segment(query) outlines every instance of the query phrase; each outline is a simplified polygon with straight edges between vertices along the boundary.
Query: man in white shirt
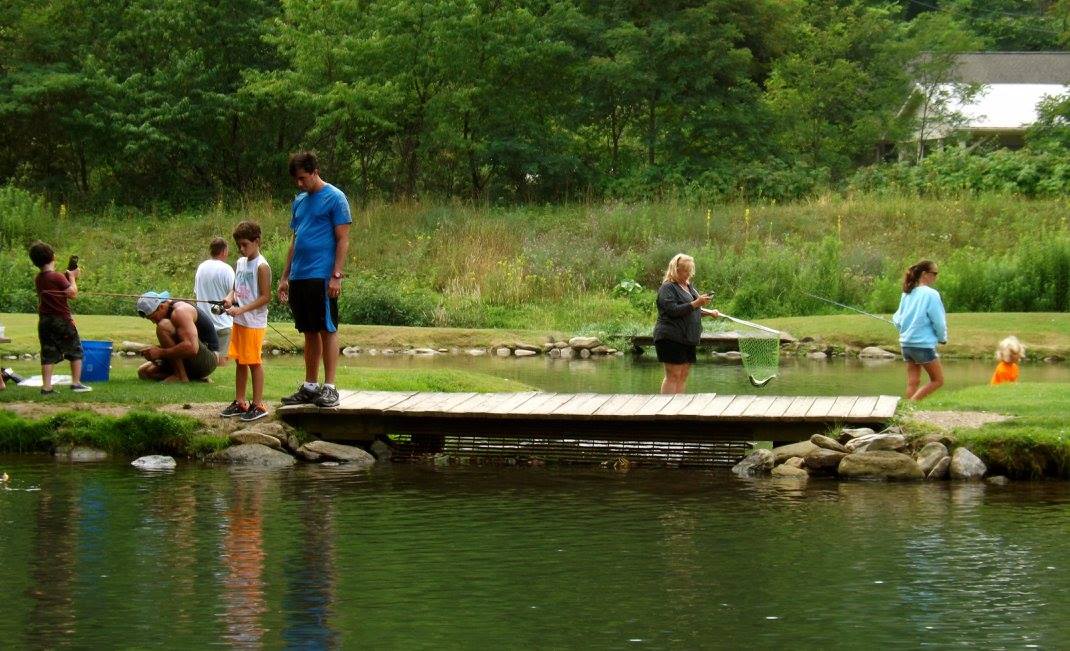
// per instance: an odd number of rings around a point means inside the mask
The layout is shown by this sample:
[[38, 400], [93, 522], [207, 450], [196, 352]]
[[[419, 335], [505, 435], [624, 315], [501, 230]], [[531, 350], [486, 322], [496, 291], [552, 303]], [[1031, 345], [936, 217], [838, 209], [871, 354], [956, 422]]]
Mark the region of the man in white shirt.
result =
[[[210, 258], [201, 263], [196, 271], [194, 288], [195, 298], [199, 301], [221, 301], [228, 296], [234, 285], [235, 271], [227, 262], [229, 251], [227, 241], [220, 237], [215, 237], [210, 244]], [[197, 306], [209, 316], [215, 328], [219, 341], [218, 362], [220, 366], [226, 366], [228, 357], [227, 355], [233, 319], [227, 313], [217, 314], [212, 313], [208, 304], [202, 303]]]

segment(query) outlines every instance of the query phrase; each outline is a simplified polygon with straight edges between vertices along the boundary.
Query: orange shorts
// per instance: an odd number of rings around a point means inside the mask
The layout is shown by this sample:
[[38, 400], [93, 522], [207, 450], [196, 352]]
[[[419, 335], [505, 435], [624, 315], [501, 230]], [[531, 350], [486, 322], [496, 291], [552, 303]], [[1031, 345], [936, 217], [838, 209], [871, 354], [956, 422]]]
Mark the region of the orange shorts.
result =
[[239, 365], [258, 365], [262, 363], [262, 346], [266, 332], [265, 328], [250, 328], [234, 323], [228, 350], [228, 358], [236, 360]]

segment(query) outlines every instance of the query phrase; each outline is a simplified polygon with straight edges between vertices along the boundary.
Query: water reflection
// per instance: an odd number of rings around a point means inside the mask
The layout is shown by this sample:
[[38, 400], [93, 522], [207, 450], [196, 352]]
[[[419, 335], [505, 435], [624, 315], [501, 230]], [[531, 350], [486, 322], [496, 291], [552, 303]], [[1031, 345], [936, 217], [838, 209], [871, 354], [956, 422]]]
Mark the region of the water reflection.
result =
[[0, 539], [0, 585], [13, 586], [0, 619], [0, 646], [31, 647], [308, 647], [616, 647], [638, 644], [653, 646], [772, 648], [822, 641], [833, 647], [956, 646], [966, 639], [981, 647], [1064, 646], [1070, 634], [1064, 615], [1070, 604], [1070, 486], [1061, 482], [992, 486], [981, 483], [891, 484], [814, 479], [801, 483], [739, 480], [724, 471], [638, 471], [615, 473], [600, 470], [388, 467], [366, 472], [320, 467], [265, 473], [186, 467], [169, 476], [144, 476], [121, 465], [75, 468], [41, 464], [19, 468], [16, 477], [41, 485], [41, 492], [1, 491], [0, 513], [6, 526]]

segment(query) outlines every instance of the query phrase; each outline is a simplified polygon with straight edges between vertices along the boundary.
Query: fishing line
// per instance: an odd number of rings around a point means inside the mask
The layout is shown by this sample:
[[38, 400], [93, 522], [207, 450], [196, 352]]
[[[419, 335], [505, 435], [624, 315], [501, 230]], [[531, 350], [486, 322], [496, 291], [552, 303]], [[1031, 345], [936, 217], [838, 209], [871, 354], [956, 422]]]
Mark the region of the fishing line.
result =
[[[212, 305], [209, 311], [216, 315], [222, 315], [225, 311], [223, 305], [223, 301], [202, 299], [195, 299], [179, 297], [168, 297], [161, 300], [166, 300], [195, 303], [206, 303]], [[79, 290], [79, 294], [128, 298], [141, 298], [142, 294], [132, 294], [108, 292], [86, 291]], [[296, 344], [280, 331], [269, 321], [268, 326], [277, 334], [290, 345], [291, 350], [297, 351], [301, 349]], [[66, 294], [65, 290], [42, 290], [42, 293], [59, 293]]]
[[810, 293], [803, 290], [797, 290], [801, 293], [813, 298], [850, 310], [881, 321], [894, 326], [895, 325], [892, 321], [857, 308], [847, 305], [819, 296]]

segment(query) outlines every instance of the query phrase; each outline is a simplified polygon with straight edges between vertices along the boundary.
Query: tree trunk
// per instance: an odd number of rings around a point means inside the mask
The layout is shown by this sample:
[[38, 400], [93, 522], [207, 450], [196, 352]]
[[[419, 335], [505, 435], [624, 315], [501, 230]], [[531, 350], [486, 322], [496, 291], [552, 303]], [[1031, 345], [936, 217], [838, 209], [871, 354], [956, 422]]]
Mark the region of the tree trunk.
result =
[[648, 103], [648, 117], [647, 121], [648, 150], [647, 163], [652, 167], [655, 163], [655, 155], [657, 132], [656, 112], [657, 102], [657, 92], [650, 99]]

